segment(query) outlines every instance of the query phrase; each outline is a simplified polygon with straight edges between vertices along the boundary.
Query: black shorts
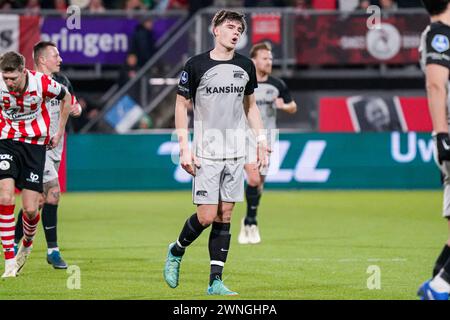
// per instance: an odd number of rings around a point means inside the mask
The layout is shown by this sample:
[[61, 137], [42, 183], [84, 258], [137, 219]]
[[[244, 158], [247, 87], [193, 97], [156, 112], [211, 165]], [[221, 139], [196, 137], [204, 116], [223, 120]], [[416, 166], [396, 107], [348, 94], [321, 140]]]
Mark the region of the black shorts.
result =
[[46, 146], [42, 145], [35, 145], [7, 139], [5, 140], [0, 140], [0, 179], [10, 178], [14, 178], [16, 188], [21, 189], [26, 189], [43, 193], [43, 174], [45, 163]]

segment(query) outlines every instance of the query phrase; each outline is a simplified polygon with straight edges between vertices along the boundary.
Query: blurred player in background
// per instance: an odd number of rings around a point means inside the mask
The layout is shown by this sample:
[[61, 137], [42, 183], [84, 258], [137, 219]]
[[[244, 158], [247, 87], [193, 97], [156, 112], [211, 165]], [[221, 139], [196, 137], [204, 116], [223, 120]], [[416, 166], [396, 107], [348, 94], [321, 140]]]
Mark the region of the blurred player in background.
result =
[[[26, 70], [25, 65], [25, 58], [16, 52], [10, 51], [2, 55], [0, 59], [0, 201], [0, 233], [5, 259], [5, 271], [2, 277], [15, 277], [25, 262], [30, 252], [40, 217], [38, 208], [40, 196], [43, 191], [43, 175], [45, 163], [46, 146], [51, 149], [57, 147], [63, 137], [72, 99], [70, 94], [58, 83], [42, 73]], [[16, 256], [14, 252], [14, 229], [15, 187], [22, 189], [23, 227], [24, 238]], [[47, 105], [53, 99], [61, 100], [61, 114], [56, 133], [50, 137], [50, 117]]]
[[[271, 131], [276, 129], [276, 123], [277, 109], [292, 113], [297, 112], [297, 105], [293, 100], [286, 85], [281, 79], [271, 76], [273, 59], [272, 50], [270, 43], [262, 42], [254, 45], [250, 51], [250, 56], [255, 64], [258, 86], [255, 90], [255, 94], [256, 102], [260, 111], [264, 127], [267, 131], [267, 135], [269, 150], [274, 142], [271, 139]], [[247, 208], [246, 217], [242, 220], [240, 232], [238, 238], [238, 242], [242, 244], [255, 244], [261, 241], [260, 235], [257, 223], [257, 211], [263, 189], [265, 176], [268, 172], [260, 172], [256, 163], [249, 163], [245, 165], [245, 171], [247, 175], [247, 184], [246, 193]], [[249, 141], [250, 145], [250, 149], [254, 150], [255, 138], [251, 136]]]
[[[447, 219], [450, 230], [450, 148], [449, 125], [450, 121], [448, 108], [450, 67], [450, 0], [423, 0], [424, 5], [431, 17], [431, 24], [427, 27], [422, 36], [420, 49], [422, 66], [426, 75], [426, 86], [430, 113], [433, 125], [433, 137], [435, 145], [435, 158], [444, 178], [444, 187], [443, 216]], [[438, 258], [433, 271], [433, 278], [422, 285], [418, 293], [422, 300], [448, 300], [450, 291], [450, 238]]]
[[[175, 119], [180, 148], [180, 165], [193, 176], [193, 201], [197, 206], [197, 211], [186, 221], [176, 242], [170, 244], [164, 271], [164, 277], [168, 285], [173, 288], [178, 286], [180, 264], [185, 250], [208, 226], [212, 225], [209, 239], [210, 267], [210, 278], [207, 295], [237, 295], [222, 283], [222, 274], [230, 246], [230, 227], [231, 217], [235, 202], [244, 201], [244, 176], [246, 116], [250, 127], [256, 132], [257, 137], [260, 165], [265, 168], [268, 164], [267, 139], [263, 132], [263, 125], [255, 99], [254, 90], [257, 85], [255, 66], [251, 60], [235, 52], [235, 47], [246, 27], [244, 16], [237, 12], [221, 10], [213, 17], [212, 28], [215, 40], [214, 49], [193, 57], [188, 60], [181, 75], [176, 103]], [[191, 102], [194, 107], [194, 139], [192, 153], [188, 144], [188, 123], [187, 112]]]
[[[42, 208], [42, 221], [48, 249], [47, 254], [47, 262], [52, 265], [55, 269], [66, 269], [67, 265], [61, 256], [57, 242], [57, 213], [60, 196], [60, 186], [58, 176], [58, 172], [63, 151], [64, 143], [64, 136], [57, 147], [46, 152], [45, 167], [43, 181], [43, 193], [40, 201], [40, 208]], [[63, 74], [59, 73], [62, 60], [55, 44], [51, 42], [41, 41], [34, 46], [33, 55], [36, 71], [40, 72], [50, 77], [69, 91], [72, 96], [72, 102], [70, 110], [70, 115], [76, 117], [80, 116], [81, 112], [81, 108], [76, 100], [71, 83]], [[52, 99], [48, 104], [50, 115], [50, 134], [54, 134], [58, 129], [58, 124], [61, 114], [60, 101], [56, 99]], [[15, 247], [16, 249], [23, 236], [22, 216], [23, 208], [19, 212], [15, 233]]]

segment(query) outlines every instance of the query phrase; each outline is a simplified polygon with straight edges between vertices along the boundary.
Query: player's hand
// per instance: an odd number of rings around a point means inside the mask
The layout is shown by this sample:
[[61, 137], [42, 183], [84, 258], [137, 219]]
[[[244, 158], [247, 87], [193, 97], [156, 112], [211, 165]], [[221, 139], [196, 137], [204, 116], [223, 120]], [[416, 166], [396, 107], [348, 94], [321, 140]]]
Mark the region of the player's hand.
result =
[[439, 133], [436, 136], [437, 150], [438, 160], [440, 164], [444, 161], [450, 161], [450, 138], [448, 133]]
[[196, 169], [200, 168], [200, 164], [198, 160], [193, 153], [191, 153], [189, 149], [181, 149], [180, 152], [180, 163], [182, 168], [191, 175], [194, 176], [196, 175]]
[[47, 144], [47, 149], [50, 150], [56, 148], [60, 142], [62, 137], [62, 135], [61, 133], [57, 133], [55, 136], [51, 137], [51, 138], [48, 145]]
[[297, 112], [297, 107], [295, 103], [293, 103], [285, 104], [283, 99], [282, 98], [278, 98], [275, 100], [275, 104], [277, 108], [282, 110], [288, 113], [293, 114]]
[[284, 107], [284, 102], [282, 98], [276, 98], [275, 101], [275, 105], [277, 109], [282, 109], [283, 111]]
[[267, 140], [262, 140], [257, 143], [257, 163], [259, 170], [263, 170], [268, 167], [269, 163], [269, 155], [271, 151], [271, 150], [267, 145]]
[[81, 115], [82, 111], [81, 105], [77, 102], [76, 103], [71, 105], [70, 110], [70, 116], [75, 117], [79, 117]]

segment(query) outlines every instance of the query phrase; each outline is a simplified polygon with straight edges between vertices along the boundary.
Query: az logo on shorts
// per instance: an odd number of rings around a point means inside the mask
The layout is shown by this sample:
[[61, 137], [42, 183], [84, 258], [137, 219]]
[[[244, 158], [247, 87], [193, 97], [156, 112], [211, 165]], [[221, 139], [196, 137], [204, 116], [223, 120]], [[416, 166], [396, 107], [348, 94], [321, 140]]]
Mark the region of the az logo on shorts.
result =
[[199, 196], [207, 197], [207, 193], [208, 195], [207, 191], [203, 190], [200, 190], [196, 192], [196, 195]]

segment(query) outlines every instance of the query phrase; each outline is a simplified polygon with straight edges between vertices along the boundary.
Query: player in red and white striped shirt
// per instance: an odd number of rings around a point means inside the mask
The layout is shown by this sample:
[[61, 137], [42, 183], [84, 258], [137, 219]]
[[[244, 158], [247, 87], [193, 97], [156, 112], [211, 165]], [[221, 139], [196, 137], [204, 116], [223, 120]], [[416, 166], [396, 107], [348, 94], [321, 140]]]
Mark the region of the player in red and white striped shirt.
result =
[[[15, 277], [29, 254], [39, 218], [38, 208], [40, 195], [43, 190], [43, 176], [46, 148], [54, 148], [59, 144], [64, 132], [71, 105], [71, 95], [58, 83], [42, 73], [34, 72], [25, 69], [25, 58], [18, 53], [11, 51], [0, 56], [0, 233], [5, 259], [5, 271], [2, 277]], [[24, 228], [24, 250], [21, 255], [22, 263], [16, 260], [14, 253], [14, 227], [15, 187], [22, 189], [22, 201]], [[61, 100], [61, 115], [57, 133], [51, 137], [49, 133], [50, 123], [50, 117], [46, 103], [52, 99]]]

